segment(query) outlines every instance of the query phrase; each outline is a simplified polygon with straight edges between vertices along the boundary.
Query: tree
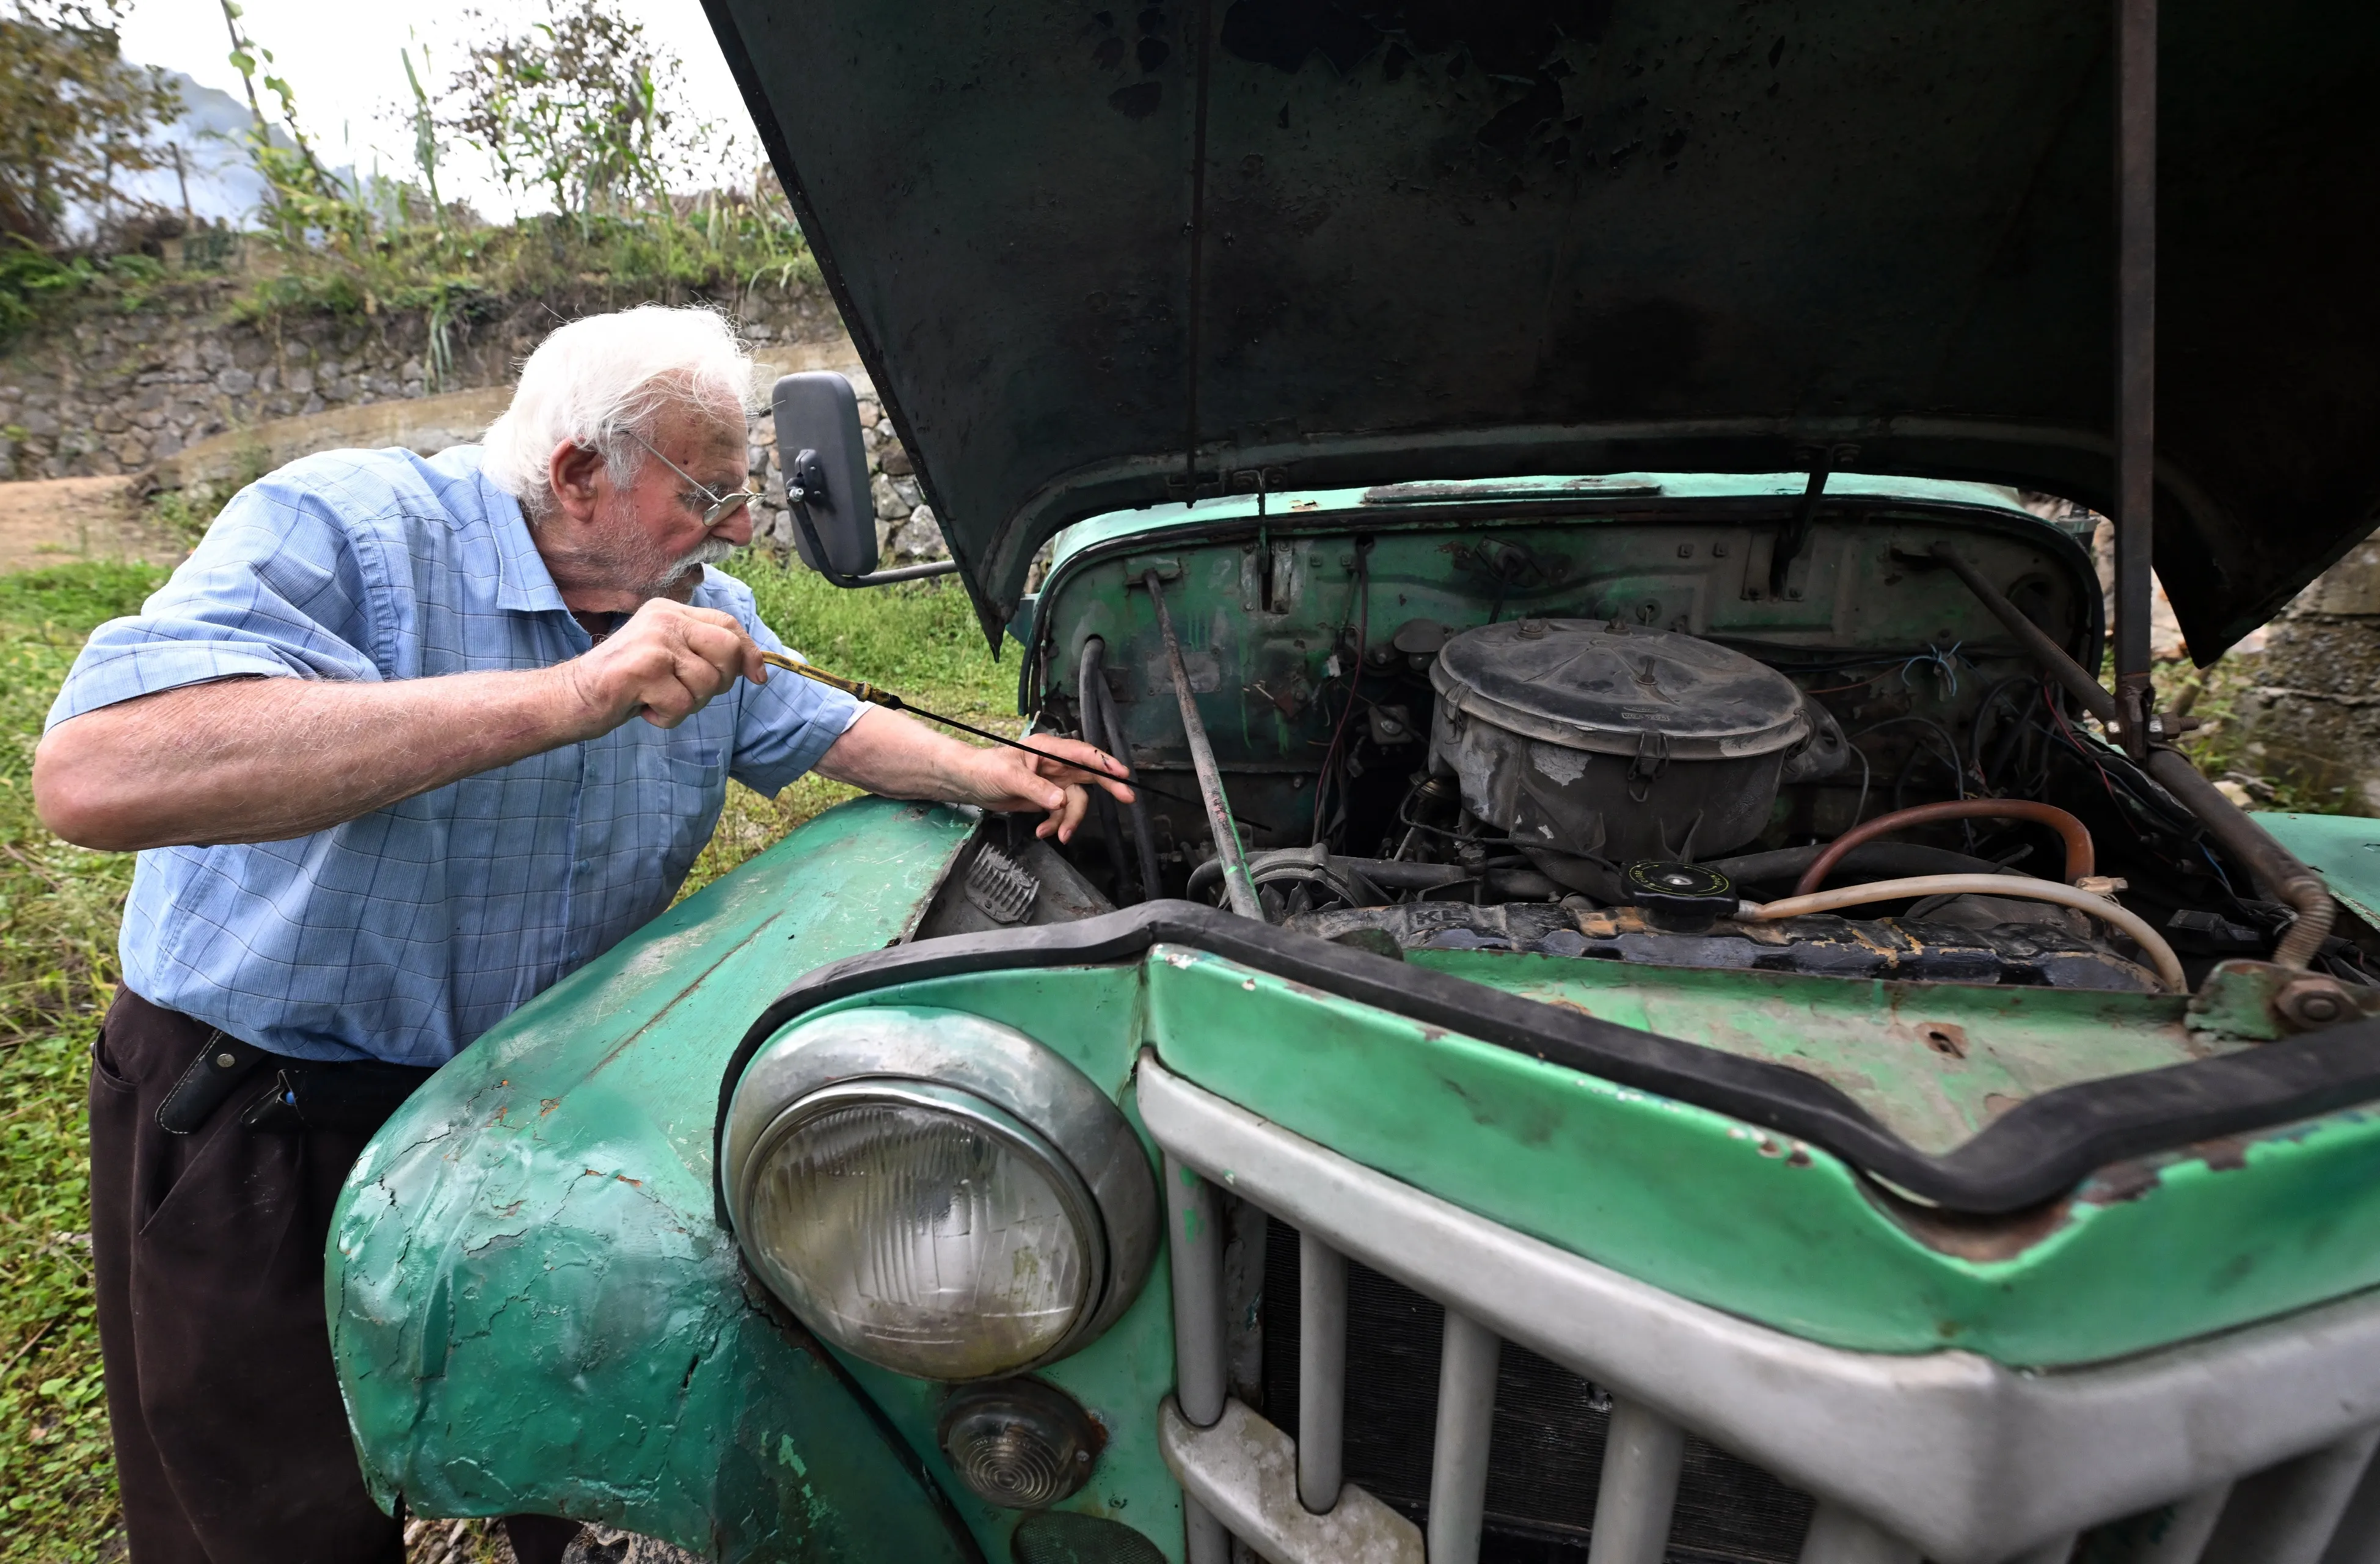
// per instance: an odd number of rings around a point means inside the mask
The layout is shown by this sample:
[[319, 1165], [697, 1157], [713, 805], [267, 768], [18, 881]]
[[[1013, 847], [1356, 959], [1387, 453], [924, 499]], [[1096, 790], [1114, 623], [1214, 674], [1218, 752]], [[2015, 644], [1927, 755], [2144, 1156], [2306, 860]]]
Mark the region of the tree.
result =
[[680, 65], [674, 55], [647, 38], [643, 27], [605, 9], [604, 0], [550, 0], [549, 18], [517, 35], [494, 35], [474, 44], [445, 96], [453, 107], [443, 123], [491, 155], [501, 179], [523, 194], [542, 187], [558, 212], [594, 215], [625, 212], [639, 200], [663, 202], [671, 157], [693, 152], [708, 136], [710, 127], [674, 108], [680, 91]]
[[98, 220], [112, 215], [121, 198], [115, 186], [117, 174], [166, 166], [170, 156], [151, 136], [180, 113], [179, 94], [163, 72], [124, 61], [115, 27], [122, 0], [9, 0], [0, 18], [0, 231], [43, 248], [57, 245], [69, 212], [78, 209]]
[[[228, 61], [240, 75], [252, 118], [249, 136], [250, 163], [266, 183], [268, 195], [263, 212], [273, 237], [285, 249], [303, 249], [319, 238], [351, 250], [369, 241], [370, 213], [360, 200], [361, 190], [344, 185], [322, 164], [298, 124], [294, 91], [286, 79], [272, 71], [273, 53], [257, 42], [239, 23], [244, 9], [234, 0], [218, 0], [232, 47]], [[258, 94], [259, 82], [278, 100], [280, 125], [272, 122]]]

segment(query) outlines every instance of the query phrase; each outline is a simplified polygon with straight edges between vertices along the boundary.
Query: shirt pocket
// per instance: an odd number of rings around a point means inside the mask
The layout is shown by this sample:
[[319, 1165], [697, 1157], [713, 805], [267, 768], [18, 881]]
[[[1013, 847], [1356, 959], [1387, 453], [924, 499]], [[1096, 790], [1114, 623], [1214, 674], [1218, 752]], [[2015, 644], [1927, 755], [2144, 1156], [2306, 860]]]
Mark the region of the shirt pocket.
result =
[[638, 755], [638, 794], [648, 804], [643, 834], [659, 847], [663, 877], [673, 888], [682, 879], [715, 829], [724, 800], [726, 758], [724, 746], [714, 742], [686, 745], [647, 745]]

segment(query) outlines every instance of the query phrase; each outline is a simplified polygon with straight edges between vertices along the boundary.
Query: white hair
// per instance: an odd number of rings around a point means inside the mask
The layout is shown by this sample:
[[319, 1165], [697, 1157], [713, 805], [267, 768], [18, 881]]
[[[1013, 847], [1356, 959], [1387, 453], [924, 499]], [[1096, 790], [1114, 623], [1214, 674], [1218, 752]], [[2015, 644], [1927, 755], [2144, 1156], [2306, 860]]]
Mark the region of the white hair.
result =
[[631, 435], [650, 437], [664, 412], [682, 409], [713, 413], [722, 421], [740, 423], [752, 401], [754, 368], [726, 317], [713, 309], [646, 306], [578, 319], [556, 329], [526, 358], [509, 407], [483, 435], [482, 469], [495, 484], [519, 501], [532, 522], [551, 513], [556, 502], [551, 484], [552, 454], [565, 442], [600, 453], [614, 483], [631, 482], [647, 455]]

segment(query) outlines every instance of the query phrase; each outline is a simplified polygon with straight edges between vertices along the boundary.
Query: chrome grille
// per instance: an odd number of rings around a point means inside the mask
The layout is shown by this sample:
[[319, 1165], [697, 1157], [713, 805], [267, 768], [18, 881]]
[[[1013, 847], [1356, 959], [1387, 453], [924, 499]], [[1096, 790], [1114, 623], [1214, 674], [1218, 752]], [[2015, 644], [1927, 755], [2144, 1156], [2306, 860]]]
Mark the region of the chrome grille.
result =
[[[1507, 1343], [1498, 1367], [1480, 1558], [1491, 1564], [1569, 1564], [1588, 1549], [1613, 1403], [1609, 1391], [1519, 1345]], [[1417, 1522], [1427, 1514], [1443, 1315], [1442, 1306], [1356, 1262], [1347, 1262], [1342, 1473]], [[1667, 1554], [1672, 1558], [1744, 1564], [1794, 1564], [1809, 1522], [1814, 1501], [1768, 1473], [1692, 1437], [1686, 1438]], [[1260, 1314], [1263, 1349], [1262, 1413], [1285, 1430], [1300, 1426], [1300, 1240], [1295, 1229], [1275, 1220], [1269, 1224]]]
[[[1589, 1522], [1586, 1564], [1665, 1564], [1698, 1507], [1680, 1505], [1690, 1474], [1765, 1468], [1815, 1494], [1795, 1564], [2371, 1564], [2380, 1550], [2380, 1295], [2365, 1294], [2114, 1364], [2026, 1374], [1956, 1350], [1902, 1356], [1833, 1349], [1696, 1304], [1505, 1228], [1304, 1140], [1171, 1073], [1144, 1053], [1136, 1085], [1142, 1118], [1164, 1152], [1177, 1391], [1159, 1411], [1160, 1449], [1184, 1488], [1187, 1564], [1227, 1564], [1235, 1535], [1273, 1564], [1471, 1564], [1524, 1539], [1520, 1526], [1491, 1529], [1490, 1450], [1508, 1371], [1535, 1385], [1523, 1347], [1575, 1376], [1613, 1385]], [[1221, 1218], [1232, 1205], [1216, 1181], [1259, 1211], [1298, 1228], [1296, 1402], [1284, 1430], [1232, 1391]], [[1412, 1458], [1390, 1459], [1383, 1479], [1405, 1509], [1347, 1479], [1326, 1511], [1300, 1500], [1371, 1461], [1354, 1376], [1366, 1369], [1366, 1267], [1439, 1305], [1435, 1373], [1424, 1332], [1407, 1331], [1397, 1371], [1435, 1385], [1423, 1530], [1412, 1522]], [[1711, 1436], [1713, 1459], [1688, 1463], [1688, 1425]], [[1347, 1341], [1311, 1328], [1354, 1310]], [[1764, 1528], [1748, 1558], [1768, 1564], [1779, 1544]], [[1494, 1499], [1528, 1522], [1532, 1499]]]

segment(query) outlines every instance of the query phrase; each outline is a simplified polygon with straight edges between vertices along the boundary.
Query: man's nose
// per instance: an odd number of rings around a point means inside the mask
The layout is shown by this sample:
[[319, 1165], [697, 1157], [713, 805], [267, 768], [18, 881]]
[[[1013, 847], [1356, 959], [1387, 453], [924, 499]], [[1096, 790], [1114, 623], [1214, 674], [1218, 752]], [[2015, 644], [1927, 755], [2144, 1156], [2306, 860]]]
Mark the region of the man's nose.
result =
[[722, 539], [740, 548], [750, 543], [754, 529], [750, 504], [746, 503], [722, 518], [710, 528], [710, 535]]

